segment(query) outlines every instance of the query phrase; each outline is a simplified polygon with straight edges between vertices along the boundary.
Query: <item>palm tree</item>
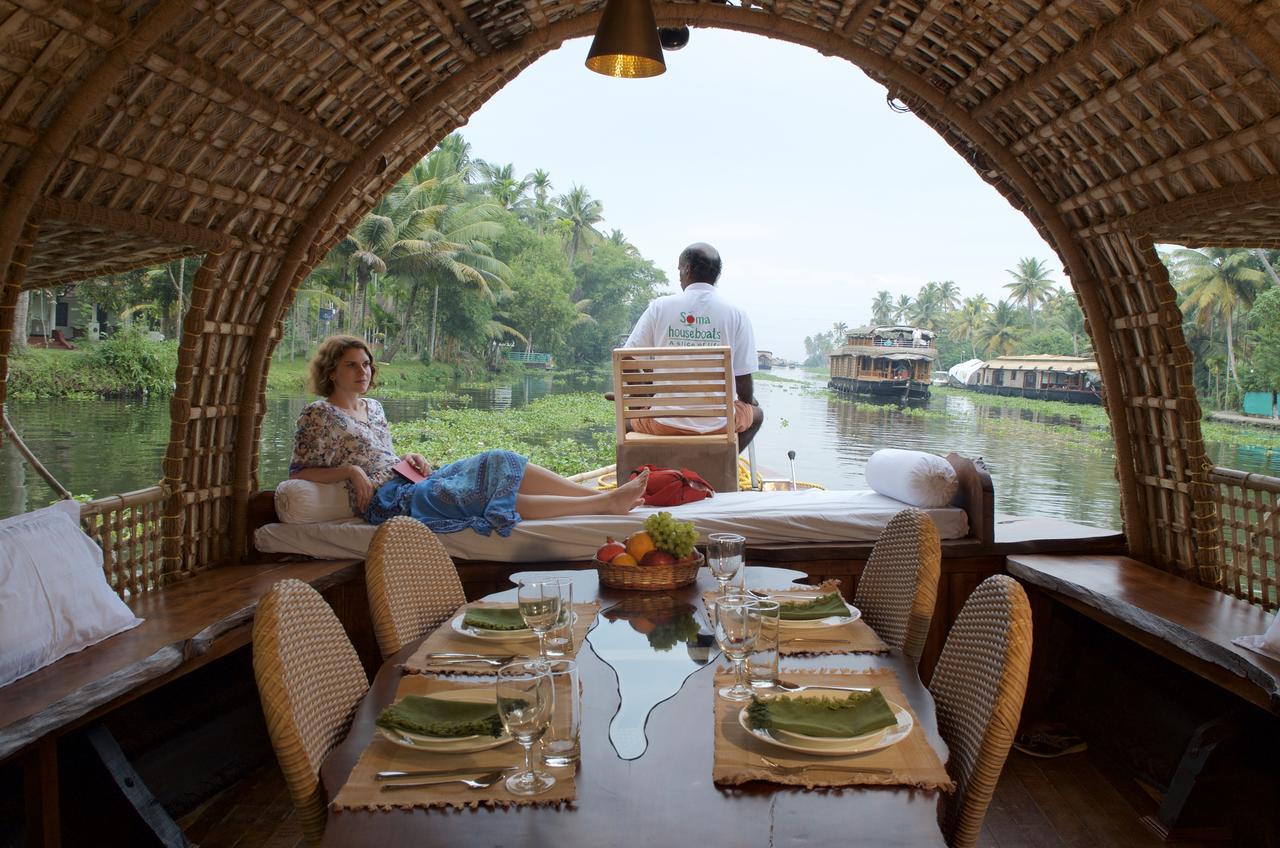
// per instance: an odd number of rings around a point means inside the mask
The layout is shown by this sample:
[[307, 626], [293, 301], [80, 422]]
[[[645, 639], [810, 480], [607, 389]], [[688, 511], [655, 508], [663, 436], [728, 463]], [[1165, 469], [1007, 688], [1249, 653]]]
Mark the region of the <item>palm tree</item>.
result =
[[948, 312], [956, 310], [960, 304], [960, 290], [958, 284], [950, 280], [948, 280], [937, 284], [937, 291], [939, 304], [944, 312]]
[[1011, 353], [1022, 333], [1019, 324], [1019, 316], [1016, 307], [1007, 301], [1001, 300], [990, 312], [982, 325], [981, 336], [985, 353], [999, 356]]
[[848, 326], [846, 322], [841, 321], [833, 323], [831, 334], [834, 346], [838, 347], [844, 345], [848, 331]]
[[1211, 328], [1214, 322], [1221, 321], [1225, 328], [1228, 378], [1239, 387], [1240, 383], [1236, 367], [1234, 345], [1234, 325], [1237, 315], [1247, 310], [1266, 281], [1264, 273], [1251, 266], [1252, 253], [1244, 249], [1206, 248], [1202, 249], [1178, 249], [1173, 252], [1174, 264], [1184, 273], [1178, 291], [1183, 297], [1182, 310], [1198, 325]]
[[906, 321], [907, 315], [911, 308], [913, 301], [908, 295], [903, 294], [899, 296], [894, 306], [893, 316], [895, 322], [900, 324]]
[[954, 341], [967, 341], [971, 347], [971, 358], [977, 358], [977, 341], [986, 318], [991, 310], [991, 305], [984, 295], [979, 294], [965, 299], [958, 310], [952, 314], [949, 335]]
[[1036, 258], [1024, 257], [1019, 260], [1015, 269], [1006, 271], [1014, 278], [1014, 282], [1004, 286], [1010, 291], [1014, 301], [1024, 304], [1033, 326], [1035, 326], [1035, 306], [1053, 289], [1053, 281], [1050, 276], [1048, 263]]
[[935, 329], [942, 312], [939, 283], [931, 282], [922, 287], [908, 313], [911, 323], [915, 326], [931, 330]]
[[892, 296], [886, 289], [878, 292], [872, 303], [872, 315], [871, 320], [874, 325], [885, 325], [893, 322], [894, 304]]
[[504, 209], [510, 210], [520, 204], [530, 186], [530, 178], [518, 179], [514, 177], [514, 164], [498, 166], [481, 160], [477, 167], [480, 175], [485, 181], [485, 187], [490, 196]]
[[533, 224], [539, 236], [544, 235], [548, 224], [553, 218], [553, 210], [548, 201], [549, 192], [552, 188], [549, 172], [543, 169], [537, 169], [524, 178], [533, 193], [532, 199], [527, 198], [517, 207], [525, 218]]
[[592, 198], [585, 187], [574, 185], [569, 192], [558, 199], [560, 209], [559, 220], [566, 223], [566, 237], [569, 266], [573, 268], [580, 249], [593, 243], [603, 237], [595, 228], [596, 224], [603, 220], [603, 206], [601, 202]]

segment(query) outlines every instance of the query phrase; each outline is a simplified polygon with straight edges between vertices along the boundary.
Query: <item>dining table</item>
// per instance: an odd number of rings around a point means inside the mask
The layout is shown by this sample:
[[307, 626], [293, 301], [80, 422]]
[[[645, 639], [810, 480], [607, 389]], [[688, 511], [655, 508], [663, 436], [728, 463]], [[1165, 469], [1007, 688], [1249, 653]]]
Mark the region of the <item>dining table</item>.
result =
[[[555, 571], [539, 567], [538, 572], [572, 577], [575, 602], [598, 602], [600, 611], [577, 655], [582, 691], [581, 759], [577, 767], [575, 798], [565, 803], [545, 805], [399, 808], [375, 810], [329, 808], [323, 846], [447, 846], [776, 845], [945, 846], [936, 815], [941, 790], [894, 786], [803, 787], [756, 780], [731, 786], [713, 782], [715, 680], [717, 667], [725, 668], [701, 599], [717, 585], [704, 567], [693, 584], [662, 592], [617, 590], [600, 584], [593, 570]], [[912, 662], [895, 649], [881, 654], [831, 653], [781, 657], [782, 671], [892, 671], [927, 743], [945, 764], [948, 751], [937, 730], [934, 702]], [[328, 798], [334, 798], [373, 739], [378, 713], [393, 701], [406, 663], [422, 639], [386, 659], [356, 710], [348, 734], [323, 760], [320, 777]], [[784, 587], [805, 577], [799, 571], [748, 566], [741, 577], [747, 587]], [[487, 596], [485, 602], [515, 602], [514, 589]], [[514, 741], [507, 746], [512, 766], [522, 761], [522, 751]], [[448, 763], [446, 758], [422, 755], [431, 767]]]

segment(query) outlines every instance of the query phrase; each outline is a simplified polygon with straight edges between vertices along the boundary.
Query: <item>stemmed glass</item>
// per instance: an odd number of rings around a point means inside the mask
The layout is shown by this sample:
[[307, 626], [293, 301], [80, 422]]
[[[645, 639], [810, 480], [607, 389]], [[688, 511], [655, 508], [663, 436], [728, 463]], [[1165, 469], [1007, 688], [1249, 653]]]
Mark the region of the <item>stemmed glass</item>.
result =
[[555, 777], [535, 769], [532, 752], [535, 742], [539, 741], [546, 731], [554, 708], [554, 688], [549, 666], [542, 660], [517, 660], [498, 669], [496, 688], [498, 713], [506, 730], [524, 749], [525, 761], [523, 770], [508, 777], [505, 783], [508, 790], [516, 795], [534, 795], [549, 790], [555, 783]]
[[761, 624], [761, 611], [753, 605], [755, 598], [744, 595], [729, 595], [719, 598], [715, 608], [715, 628], [717, 640], [723, 652], [733, 661], [736, 679], [733, 686], [721, 688], [718, 694], [729, 701], [744, 701], [751, 698], [753, 690], [746, 684], [744, 672], [744, 660], [751, 651], [760, 634]]
[[743, 566], [745, 537], [732, 533], [715, 533], [708, 536], [707, 561], [710, 572], [719, 585], [720, 594], [724, 595], [728, 583], [736, 576]]
[[539, 638], [539, 655], [544, 661], [547, 657], [546, 646], [546, 638], [548, 631], [555, 627], [560, 617], [562, 606], [559, 582], [553, 580], [538, 580], [520, 584], [517, 591], [518, 608], [525, 623]]

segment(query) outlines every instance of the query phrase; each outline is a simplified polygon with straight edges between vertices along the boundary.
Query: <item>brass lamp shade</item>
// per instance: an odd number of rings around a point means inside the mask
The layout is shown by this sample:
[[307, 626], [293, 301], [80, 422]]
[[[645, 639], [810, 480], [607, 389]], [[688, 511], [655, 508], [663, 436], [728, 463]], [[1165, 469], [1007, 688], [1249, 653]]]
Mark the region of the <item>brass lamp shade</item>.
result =
[[650, 0], [607, 0], [602, 16], [586, 60], [587, 69], [610, 77], [633, 78], [653, 77], [666, 71], [665, 64]]

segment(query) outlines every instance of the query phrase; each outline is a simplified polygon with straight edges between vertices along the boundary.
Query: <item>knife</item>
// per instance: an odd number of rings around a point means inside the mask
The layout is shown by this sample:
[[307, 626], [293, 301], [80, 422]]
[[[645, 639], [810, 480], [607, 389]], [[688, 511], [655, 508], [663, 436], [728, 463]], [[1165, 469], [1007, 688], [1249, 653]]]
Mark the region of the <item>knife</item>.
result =
[[415, 777], [455, 777], [486, 773], [492, 771], [516, 771], [520, 766], [497, 767], [475, 766], [474, 767], [443, 770], [384, 771], [377, 772], [374, 777], [375, 781], [379, 781]]

